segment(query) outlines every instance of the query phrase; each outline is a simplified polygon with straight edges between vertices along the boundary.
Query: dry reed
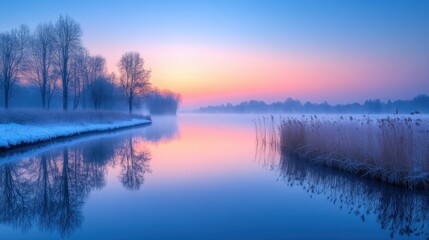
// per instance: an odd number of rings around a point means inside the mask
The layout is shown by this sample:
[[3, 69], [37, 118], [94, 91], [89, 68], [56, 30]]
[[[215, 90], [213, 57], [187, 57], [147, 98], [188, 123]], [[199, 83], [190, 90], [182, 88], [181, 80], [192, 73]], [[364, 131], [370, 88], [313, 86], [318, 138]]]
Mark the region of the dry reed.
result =
[[[298, 117], [282, 117], [280, 123], [275, 123], [274, 118], [265, 118], [256, 122], [257, 136], [260, 145], [275, 144], [283, 152], [297, 155], [301, 158], [308, 159], [315, 162], [341, 169], [364, 176], [379, 179], [383, 181], [412, 188], [429, 188], [429, 119], [416, 117], [412, 118], [405, 116], [389, 116], [380, 118], [365, 116], [342, 116], [334, 117], [330, 116], [305, 115]], [[271, 136], [278, 136], [279, 142], [274, 141]], [[270, 127], [275, 124], [279, 127], [274, 130]]]

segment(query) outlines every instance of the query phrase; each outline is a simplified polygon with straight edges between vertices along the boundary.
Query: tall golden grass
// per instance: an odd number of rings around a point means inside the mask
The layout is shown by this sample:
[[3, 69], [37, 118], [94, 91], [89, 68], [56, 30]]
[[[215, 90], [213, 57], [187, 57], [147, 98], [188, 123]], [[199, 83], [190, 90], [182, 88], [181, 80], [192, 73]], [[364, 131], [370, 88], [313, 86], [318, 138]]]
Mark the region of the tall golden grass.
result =
[[285, 117], [281, 118], [280, 123], [275, 123], [274, 118], [270, 119], [272, 123], [257, 122], [259, 133], [259, 138], [265, 139], [266, 142], [270, 142], [270, 137], [265, 137], [259, 132], [269, 132], [266, 127], [260, 126], [265, 124], [270, 126], [276, 124], [279, 128], [267, 135], [278, 136], [278, 145], [281, 152], [297, 155], [301, 158], [326, 165], [331, 166], [364, 176], [379, 179], [383, 181], [412, 188], [429, 188], [429, 119], [416, 117], [412, 118], [405, 116], [389, 116], [385, 117], [365, 116], [331, 116], [301, 115], [303, 116]]

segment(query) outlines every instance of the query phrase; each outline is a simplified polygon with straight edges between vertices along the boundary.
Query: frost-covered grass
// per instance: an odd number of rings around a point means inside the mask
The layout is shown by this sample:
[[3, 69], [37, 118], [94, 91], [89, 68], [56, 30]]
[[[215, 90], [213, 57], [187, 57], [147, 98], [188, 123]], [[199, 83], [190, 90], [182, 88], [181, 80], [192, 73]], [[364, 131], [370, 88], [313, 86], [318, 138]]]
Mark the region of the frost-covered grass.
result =
[[358, 118], [351, 116], [340, 116], [336, 119], [326, 119], [314, 116], [304, 116], [300, 118], [284, 118], [280, 125], [280, 146], [282, 150], [300, 155], [315, 161], [334, 166], [350, 171], [377, 178], [388, 182], [405, 185], [409, 187], [428, 187], [429, 173], [429, 118], [412, 118], [404, 116], [391, 116], [380, 118], [364, 116]]
[[114, 111], [70, 111], [66, 112], [60, 111], [49, 111], [29, 109], [27, 110], [18, 110], [0, 111], [0, 124], [16, 123], [17, 124], [35, 124], [42, 125], [54, 123], [54, 124], [61, 123], [81, 123], [85, 124], [90, 123], [109, 123], [117, 121], [136, 119], [151, 119], [147, 116], [134, 114], [130, 114], [122, 112]]
[[0, 149], [6, 150], [14, 147], [36, 143], [55, 139], [65, 137], [73, 136], [85, 133], [98, 132], [112, 130], [127, 127], [135, 126], [152, 122], [149, 117], [141, 115], [131, 115], [126, 113], [102, 111], [72, 111], [68, 112], [52, 111], [19, 110], [21, 111], [4, 111], [0, 112]]
[[404, 115], [376, 116], [361, 116], [303, 115], [282, 118], [279, 127], [279, 142], [280, 149], [286, 153], [295, 154], [303, 158], [326, 165], [332, 166], [365, 176], [376, 178], [388, 182], [413, 188], [429, 188], [429, 117], [425, 115], [409, 117]]

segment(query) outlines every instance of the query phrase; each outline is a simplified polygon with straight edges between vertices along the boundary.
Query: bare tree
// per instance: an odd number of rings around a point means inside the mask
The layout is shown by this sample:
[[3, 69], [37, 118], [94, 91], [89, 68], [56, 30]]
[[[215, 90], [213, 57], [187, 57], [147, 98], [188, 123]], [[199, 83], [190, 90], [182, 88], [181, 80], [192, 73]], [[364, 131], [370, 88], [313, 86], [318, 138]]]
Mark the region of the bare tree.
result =
[[3, 33], [0, 34], [0, 83], [3, 87], [4, 93], [4, 105], [7, 110], [9, 107], [9, 102], [12, 92], [13, 87], [18, 79], [20, 73], [22, 73], [25, 66], [25, 50], [27, 46], [29, 37], [29, 29], [26, 25], [21, 25], [19, 29], [14, 29], [9, 32]]
[[51, 97], [56, 86], [56, 79], [57, 77], [53, 68], [54, 54], [54, 44], [55, 38], [54, 31], [54, 27], [52, 23], [44, 23], [37, 26], [34, 32], [30, 42], [31, 47], [30, 48], [31, 52], [30, 57], [31, 77], [31, 81], [40, 89], [42, 106], [44, 108], [48, 107], [47, 106], [47, 102], [51, 103], [50, 102]]
[[151, 114], [171, 114], [175, 115], [179, 106], [181, 99], [181, 95], [168, 90], [161, 90], [157, 88], [155, 88], [150, 90], [148, 94], [146, 94], [145, 99], [146, 106]]
[[82, 71], [83, 82], [82, 91], [82, 106], [85, 110], [86, 109], [87, 101], [90, 96], [89, 90], [88, 83], [90, 75], [89, 63], [90, 55], [88, 51], [84, 48], [81, 54]]
[[91, 93], [92, 100], [94, 108], [95, 109], [100, 109], [104, 103], [104, 107], [106, 107], [108, 100], [109, 97], [112, 96], [114, 89], [115, 85], [113, 84], [111, 76], [103, 75], [101, 76], [96, 78], [95, 81], [92, 86]]
[[69, 75], [70, 87], [73, 100], [73, 110], [77, 109], [78, 106], [83, 93], [84, 85], [84, 54], [85, 50], [83, 48], [82, 50], [73, 55], [70, 60], [70, 66]]
[[56, 71], [53, 74], [53, 78], [49, 80], [47, 85], [46, 92], [46, 98], [47, 96], [46, 103], [47, 109], [51, 108], [50, 107], [51, 101], [54, 94], [57, 91], [58, 87], [58, 83], [59, 79], [58, 78], [60, 74]]
[[115, 103], [118, 95], [116, 94], [117, 90], [116, 79], [115, 73], [112, 72], [112, 73], [104, 75], [97, 80], [97, 85], [96, 90], [99, 108], [102, 106], [106, 109], [113, 106]]
[[123, 54], [118, 65], [120, 73], [120, 84], [129, 107], [129, 112], [132, 113], [132, 108], [136, 97], [144, 93], [148, 90], [150, 85], [149, 81], [150, 77], [150, 70], [144, 69], [144, 61], [138, 52], [128, 52]]
[[61, 74], [62, 87], [63, 99], [63, 110], [67, 111], [68, 107], [68, 87], [70, 79], [70, 75], [71, 63], [70, 59], [74, 52], [80, 49], [82, 32], [79, 24], [68, 16], [61, 16], [58, 20], [55, 25], [55, 33], [56, 41], [55, 41], [58, 64], [59, 69]]
[[86, 85], [90, 95], [93, 105], [95, 109], [99, 109], [103, 100], [103, 97], [107, 89], [108, 78], [106, 72], [106, 60], [102, 56], [98, 55], [96, 56], [88, 56], [86, 63]]

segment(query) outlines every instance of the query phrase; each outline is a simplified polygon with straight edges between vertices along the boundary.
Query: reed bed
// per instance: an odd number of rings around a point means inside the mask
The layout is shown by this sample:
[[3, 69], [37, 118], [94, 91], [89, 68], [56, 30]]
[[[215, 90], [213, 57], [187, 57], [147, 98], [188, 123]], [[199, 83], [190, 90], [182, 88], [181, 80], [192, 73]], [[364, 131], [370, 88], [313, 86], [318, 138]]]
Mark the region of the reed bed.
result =
[[[304, 115], [300, 116], [282, 117], [277, 123], [273, 117], [256, 123], [258, 141], [267, 144], [275, 144], [283, 152], [296, 155], [303, 159], [308, 159], [314, 162], [330, 166], [367, 177], [375, 178], [387, 182], [412, 188], [429, 188], [429, 119], [425, 117], [391, 116], [382, 117], [368, 116], [329, 116]], [[276, 124], [278, 128], [273, 131], [270, 125]], [[277, 140], [271, 137], [278, 136]]]

